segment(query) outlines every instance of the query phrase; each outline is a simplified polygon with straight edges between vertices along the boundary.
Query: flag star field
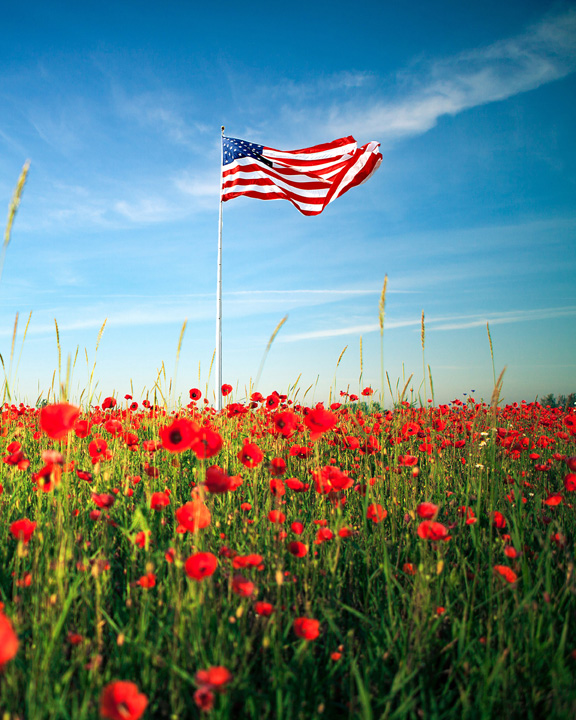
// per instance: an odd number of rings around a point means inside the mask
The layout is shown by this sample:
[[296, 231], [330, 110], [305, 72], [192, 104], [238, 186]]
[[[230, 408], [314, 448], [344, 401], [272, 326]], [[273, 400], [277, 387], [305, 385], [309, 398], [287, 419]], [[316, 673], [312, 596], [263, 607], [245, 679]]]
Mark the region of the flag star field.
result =
[[[407, 384], [409, 400], [427, 402], [432, 377], [436, 402], [491, 397], [495, 379], [505, 367], [502, 396], [507, 403], [576, 390], [576, 6], [564, 0], [380, 3], [292, 3], [289, 8], [253, 2], [198, 6], [178, 0], [111, 3], [30, 0], [3, 8], [0, 59], [0, 206], [6, 214], [24, 162], [31, 165], [5, 254], [0, 281], [0, 352], [12, 400], [34, 403], [68, 383], [70, 399], [81, 403], [91, 382], [97, 397], [133, 395], [136, 400], [161, 393], [174, 404], [196, 386], [213, 401], [219, 211], [222, 196], [222, 381], [234, 387], [229, 399], [240, 400], [255, 390], [295, 394], [307, 404], [338, 399], [340, 389], [357, 394], [368, 385], [388, 403]], [[229, 27], [242, 27], [248, 17], [272, 31], [230, 42], [222, 40], [221, 17]], [[381, 337], [379, 304], [385, 275], [388, 279]], [[285, 320], [267, 351], [272, 333]]]

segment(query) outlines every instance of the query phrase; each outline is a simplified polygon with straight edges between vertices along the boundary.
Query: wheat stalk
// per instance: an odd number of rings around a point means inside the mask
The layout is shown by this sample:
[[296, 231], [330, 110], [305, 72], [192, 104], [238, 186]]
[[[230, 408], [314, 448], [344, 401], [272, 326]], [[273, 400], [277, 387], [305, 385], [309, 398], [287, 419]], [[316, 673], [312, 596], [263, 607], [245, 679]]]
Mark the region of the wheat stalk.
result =
[[288, 315], [285, 315], [277, 325], [272, 334], [269, 340], [263, 355], [254, 385], [255, 389], [257, 389], [259, 385], [261, 374], [269, 351], [277, 335], [281, 328], [286, 322], [288, 319]]
[[382, 407], [384, 407], [384, 399], [385, 395], [384, 384], [384, 346], [383, 337], [385, 313], [385, 306], [388, 277], [386, 273], [384, 280], [379, 303], [379, 320], [381, 344], [380, 352], [381, 378], [380, 382], [381, 388], [381, 392], [380, 390]]
[[493, 375], [494, 385], [496, 385], [495, 365], [494, 358], [493, 347], [491, 335], [489, 327], [489, 323], [487, 321], [486, 326], [489, 342], [491, 358], [492, 363]]
[[3, 244], [0, 259], [0, 280], [2, 275], [6, 251], [11, 239], [12, 226], [21, 200], [31, 161], [27, 160], [24, 165], [20, 175], [9, 206], [8, 216], [5, 231]]

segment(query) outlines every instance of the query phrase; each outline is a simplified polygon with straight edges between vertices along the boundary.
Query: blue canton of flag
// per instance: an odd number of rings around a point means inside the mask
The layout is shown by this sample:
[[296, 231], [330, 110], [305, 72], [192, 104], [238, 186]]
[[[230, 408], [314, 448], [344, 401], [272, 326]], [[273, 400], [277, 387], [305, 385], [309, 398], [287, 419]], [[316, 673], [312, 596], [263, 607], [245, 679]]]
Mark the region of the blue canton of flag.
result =
[[260, 145], [236, 138], [223, 137], [223, 165], [231, 164], [234, 160], [241, 158], [250, 157], [272, 168], [273, 163], [262, 155], [264, 146]]

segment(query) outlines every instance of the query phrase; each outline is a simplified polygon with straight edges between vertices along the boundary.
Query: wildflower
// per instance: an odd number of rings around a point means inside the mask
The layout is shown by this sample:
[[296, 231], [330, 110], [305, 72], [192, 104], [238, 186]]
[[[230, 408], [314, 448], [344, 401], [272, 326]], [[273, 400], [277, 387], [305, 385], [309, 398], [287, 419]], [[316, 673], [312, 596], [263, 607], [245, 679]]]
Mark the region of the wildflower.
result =
[[294, 620], [293, 625], [293, 630], [297, 636], [308, 641], [316, 639], [320, 634], [319, 630], [320, 622], [316, 619], [301, 617]]
[[209, 552], [198, 552], [187, 559], [185, 565], [185, 573], [191, 578], [200, 581], [207, 577], [211, 576], [215, 571], [218, 565], [218, 560], [216, 556]]
[[268, 514], [268, 518], [271, 523], [279, 524], [283, 524], [285, 522], [286, 518], [285, 514], [278, 510], [271, 510]]
[[291, 411], [287, 410], [275, 414], [273, 418], [274, 426], [275, 431], [283, 436], [284, 438], [289, 439], [295, 432], [298, 426], [298, 416]]
[[376, 523], [382, 522], [387, 516], [387, 511], [379, 504], [370, 504], [367, 509], [367, 519], [369, 519]]
[[223, 384], [221, 388], [221, 390], [222, 396], [226, 396], [230, 394], [231, 393], [233, 389], [231, 385], [227, 384]]
[[110, 409], [114, 408], [117, 404], [117, 400], [113, 397], [106, 397], [102, 403], [102, 408], [103, 410]]
[[151, 497], [150, 506], [151, 509], [158, 511], [167, 506], [170, 505], [170, 498], [166, 492], [154, 492]]
[[290, 553], [296, 557], [301, 558], [305, 556], [308, 552], [308, 547], [303, 543], [299, 541], [291, 541], [288, 545], [288, 549]]
[[111, 720], [138, 720], [143, 714], [148, 703], [147, 697], [139, 692], [137, 685], [131, 682], [125, 681], [116, 681], [107, 685], [103, 691], [100, 700], [100, 713], [101, 717]]
[[257, 445], [245, 441], [241, 450], [239, 451], [238, 456], [239, 461], [247, 468], [253, 468], [260, 464], [264, 458], [264, 454]]
[[438, 522], [430, 520], [423, 520], [420, 524], [417, 530], [417, 533], [421, 538], [433, 541], [447, 541], [452, 537], [448, 535], [448, 530], [445, 526]]
[[10, 532], [16, 539], [26, 544], [30, 541], [32, 535], [37, 527], [37, 523], [25, 518], [14, 522], [10, 525]]
[[494, 511], [492, 514], [493, 525], [498, 529], [504, 529], [506, 526], [506, 521], [504, 515], [498, 511]]
[[311, 440], [317, 440], [321, 435], [330, 430], [336, 425], [337, 418], [332, 412], [325, 410], [325, 408], [320, 405], [308, 413], [305, 418], [305, 425], [310, 431], [310, 436]]
[[190, 399], [193, 401], [197, 401], [201, 399], [202, 395], [201, 391], [196, 388], [192, 388], [194, 389], [190, 389], [189, 394]]
[[179, 453], [189, 449], [199, 428], [198, 424], [184, 418], [174, 420], [171, 424], [161, 428], [159, 432], [161, 441], [164, 448], [172, 453]]
[[374, 392], [372, 388], [370, 387], [365, 387], [361, 392], [362, 395], [366, 397], [370, 397]]
[[205, 712], [209, 712], [213, 708], [214, 700], [214, 694], [210, 688], [206, 686], [200, 686], [194, 693], [194, 700], [196, 704], [199, 709]]
[[156, 576], [150, 572], [140, 578], [137, 582], [141, 587], [146, 588], [153, 588], [156, 584]]
[[517, 576], [515, 572], [510, 568], [506, 566], [496, 565], [494, 568], [494, 572], [504, 578], [508, 583], [512, 584], [517, 581]]
[[196, 682], [201, 686], [202, 686], [214, 689], [223, 689], [232, 679], [232, 674], [225, 666], [214, 666], [204, 670], [197, 671], [195, 678]]
[[11, 622], [0, 609], [0, 670], [4, 664], [14, 658], [18, 651], [19, 641]]
[[178, 522], [177, 532], [195, 532], [210, 525], [211, 519], [211, 515], [209, 510], [205, 504], [199, 499], [195, 499], [176, 510], [175, 515]]
[[217, 466], [211, 466], [206, 470], [205, 479], [205, 486], [207, 491], [213, 493], [225, 493], [232, 489], [234, 484], [231, 477], [223, 470]]
[[263, 601], [258, 601], [254, 603], [254, 610], [256, 614], [265, 617], [269, 617], [274, 611], [273, 605], [267, 602]]
[[57, 440], [64, 438], [74, 427], [74, 425], [80, 414], [80, 409], [67, 403], [60, 403], [46, 406], [40, 411], [40, 428], [51, 438]]
[[572, 492], [576, 491], [576, 473], [568, 473], [564, 478], [564, 482], [563, 480], [565, 491]]
[[416, 509], [417, 515], [422, 519], [435, 519], [438, 513], [439, 507], [433, 503], [429, 502], [425, 502], [419, 504]]
[[232, 581], [232, 589], [234, 593], [242, 597], [250, 597], [254, 593], [255, 587], [254, 583], [249, 580], [240, 574], [234, 574]]
[[199, 459], [206, 459], [214, 456], [219, 453], [223, 445], [223, 441], [220, 435], [208, 427], [202, 427], [196, 434], [190, 446], [190, 448]]
[[99, 508], [106, 509], [112, 507], [115, 502], [115, 496], [111, 494], [105, 493], [100, 494], [92, 493], [92, 499]]

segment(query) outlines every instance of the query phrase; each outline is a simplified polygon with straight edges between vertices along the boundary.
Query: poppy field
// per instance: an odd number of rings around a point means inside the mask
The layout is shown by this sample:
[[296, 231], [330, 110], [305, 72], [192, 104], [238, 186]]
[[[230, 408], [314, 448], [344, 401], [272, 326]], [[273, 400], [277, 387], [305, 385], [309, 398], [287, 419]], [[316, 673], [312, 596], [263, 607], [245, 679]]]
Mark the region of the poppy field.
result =
[[38, 408], [4, 403], [0, 426], [0, 718], [6, 720], [110, 718], [116, 720], [196, 718], [568, 718], [576, 715], [576, 579], [574, 563], [576, 476], [576, 412], [527, 403], [502, 406], [473, 400], [420, 408], [399, 401], [391, 411], [380, 408], [367, 387], [359, 397], [342, 392], [339, 403], [306, 406], [279, 392], [236, 401], [229, 386], [223, 386], [225, 408], [217, 413], [195, 387], [176, 412], [146, 400], [112, 397], [84, 410], [64, 401]]

